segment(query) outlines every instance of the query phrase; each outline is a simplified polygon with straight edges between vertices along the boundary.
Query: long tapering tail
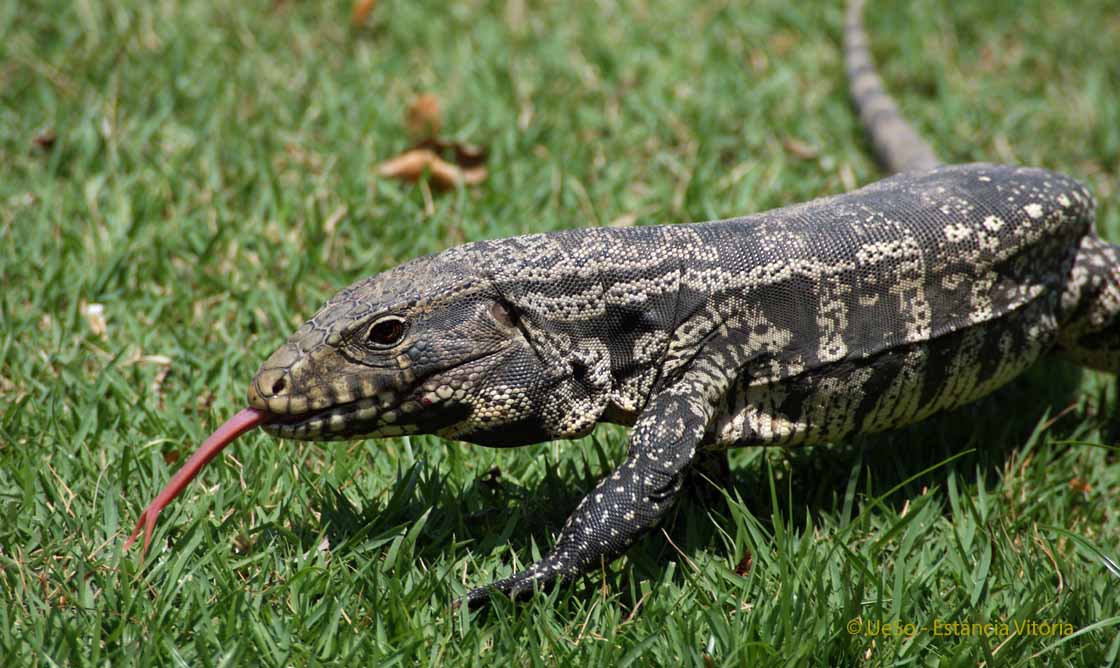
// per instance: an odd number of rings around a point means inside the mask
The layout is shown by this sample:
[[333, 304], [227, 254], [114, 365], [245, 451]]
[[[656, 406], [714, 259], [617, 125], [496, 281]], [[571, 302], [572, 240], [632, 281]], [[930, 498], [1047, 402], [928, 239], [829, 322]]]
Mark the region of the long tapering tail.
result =
[[844, 48], [847, 74], [850, 93], [862, 123], [869, 135], [877, 156], [883, 167], [892, 173], [928, 170], [941, 164], [933, 150], [901, 115], [895, 102], [886, 92], [872, 60], [867, 37], [862, 24], [863, 0], [849, 0], [844, 30]]

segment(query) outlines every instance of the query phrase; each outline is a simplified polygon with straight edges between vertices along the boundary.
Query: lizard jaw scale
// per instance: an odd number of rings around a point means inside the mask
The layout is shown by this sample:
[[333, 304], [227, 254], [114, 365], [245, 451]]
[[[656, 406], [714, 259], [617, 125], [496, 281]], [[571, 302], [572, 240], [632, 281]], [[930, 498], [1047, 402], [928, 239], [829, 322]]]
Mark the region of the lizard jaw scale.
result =
[[383, 424], [387, 424], [386, 416], [391, 410], [382, 411], [377, 399], [369, 398], [335, 405], [322, 409], [299, 414], [271, 414], [263, 426], [265, 431], [275, 436], [300, 440], [328, 440], [332, 438], [344, 438], [351, 435], [355, 436], [374, 431]]

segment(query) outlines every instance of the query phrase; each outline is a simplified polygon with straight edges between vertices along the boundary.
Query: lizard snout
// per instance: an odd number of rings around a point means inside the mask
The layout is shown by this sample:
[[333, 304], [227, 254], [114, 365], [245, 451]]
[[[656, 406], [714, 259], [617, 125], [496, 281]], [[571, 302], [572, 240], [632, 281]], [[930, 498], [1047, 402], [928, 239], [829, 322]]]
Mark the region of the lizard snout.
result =
[[[275, 413], [286, 412], [289, 386], [290, 386], [288, 369], [279, 368], [266, 368], [260, 371], [249, 385], [247, 398], [250, 406], [257, 409]], [[286, 410], [277, 410], [282, 408]]]
[[276, 415], [282, 415], [306, 410], [306, 406], [293, 406], [293, 394], [295, 390], [292, 375], [292, 368], [299, 358], [298, 351], [289, 345], [284, 345], [268, 358], [259, 370], [249, 385], [246, 398], [251, 407]]

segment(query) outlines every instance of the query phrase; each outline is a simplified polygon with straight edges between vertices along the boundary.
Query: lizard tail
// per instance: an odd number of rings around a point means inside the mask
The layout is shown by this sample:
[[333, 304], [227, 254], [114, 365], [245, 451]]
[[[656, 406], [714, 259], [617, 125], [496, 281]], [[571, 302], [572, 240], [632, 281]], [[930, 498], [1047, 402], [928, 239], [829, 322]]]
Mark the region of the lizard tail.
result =
[[875, 69], [861, 18], [864, 0], [849, 0], [844, 30], [844, 52], [850, 93], [863, 125], [869, 134], [877, 156], [883, 167], [893, 173], [931, 169], [941, 164], [930, 145], [926, 143], [902, 116], [895, 102], [887, 93]]

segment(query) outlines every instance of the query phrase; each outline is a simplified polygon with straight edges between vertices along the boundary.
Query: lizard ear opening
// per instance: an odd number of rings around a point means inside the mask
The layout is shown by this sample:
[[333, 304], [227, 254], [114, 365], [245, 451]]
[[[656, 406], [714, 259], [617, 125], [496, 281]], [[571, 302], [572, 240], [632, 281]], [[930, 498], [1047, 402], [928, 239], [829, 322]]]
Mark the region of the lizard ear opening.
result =
[[500, 301], [494, 301], [490, 307], [490, 312], [493, 318], [503, 327], [512, 328], [516, 327], [516, 315], [508, 305]]

